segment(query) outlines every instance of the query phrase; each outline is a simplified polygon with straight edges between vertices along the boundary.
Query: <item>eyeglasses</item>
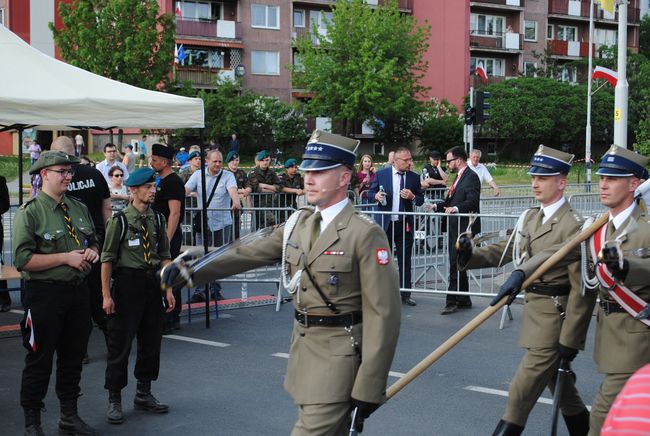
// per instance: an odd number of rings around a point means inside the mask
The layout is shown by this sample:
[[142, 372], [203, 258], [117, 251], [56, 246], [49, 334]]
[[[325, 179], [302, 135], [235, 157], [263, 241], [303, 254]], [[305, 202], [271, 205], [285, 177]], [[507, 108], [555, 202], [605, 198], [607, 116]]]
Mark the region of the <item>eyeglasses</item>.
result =
[[124, 176], [123, 174], [113, 174], [113, 177], [120, 177], [120, 178]]
[[53, 169], [46, 169], [46, 171], [58, 173], [64, 177], [70, 177], [74, 176], [75, 172], [76, 172], [75, 169], [71, 169], [61, 169], [57, 170]]
[[452, 158], [454, 159], [446, 160], [446, 163], [448, 164], [459, 159], [460, 158]]

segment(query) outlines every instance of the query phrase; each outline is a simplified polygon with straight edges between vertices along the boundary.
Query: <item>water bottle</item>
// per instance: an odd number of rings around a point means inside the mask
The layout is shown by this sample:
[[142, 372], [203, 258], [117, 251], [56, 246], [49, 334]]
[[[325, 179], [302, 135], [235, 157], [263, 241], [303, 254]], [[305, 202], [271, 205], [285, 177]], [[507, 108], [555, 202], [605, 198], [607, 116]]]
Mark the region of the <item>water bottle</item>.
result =
[[243, 282], [241, 285], [241, 299], [244, 303], [245, 302], [248, 300], [248, 295], [247, 282]]
[[380, 184], [379, 191], [380, 192], [384, 193], [384, 194], [381, 198], [380, 202], [382, 206], [386, 206], [387, 204], [386, 196], [385, 194], [385, 190], [382, 184], [381, 186]]
[[426, 180], [425, 179], [429, 178], [429, 176], [428, 172], [426, 168], [423, 168], [422, 176], [422, 180]]

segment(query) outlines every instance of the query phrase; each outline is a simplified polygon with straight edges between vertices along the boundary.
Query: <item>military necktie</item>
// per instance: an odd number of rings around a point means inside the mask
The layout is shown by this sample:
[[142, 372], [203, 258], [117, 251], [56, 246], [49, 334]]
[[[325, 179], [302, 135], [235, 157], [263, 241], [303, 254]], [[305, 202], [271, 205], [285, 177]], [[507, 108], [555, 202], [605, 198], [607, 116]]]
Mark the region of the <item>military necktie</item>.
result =
[[608, 223], [606, 235], [606, 240], [610, 240], [614, 238], [614, 236], [613, 236], [616, 230], [616, 229], [614, 225], [613, 220], [610, 220]]
[[536, 220], [535, 229], [539, 229], [543, 224], [544, 216], [545, 215], [543, 209], [540, 208], [539, 212], [538, 212]]
[[322, 220], [322, 217], [320, 212], [315, 212], [313, 216], [312, 227], [311, 232], [310, 249], [314, 246], [321, 233], [320, 224]]
[[64, 215], [64, 219], [68, 232], [69, 236], [73, 239], [78, 246], [81, 246], [81, 244], [75, 229], [72, 222], [71, 218], [68, 212], [68, 208], [65, 203], [61, 202], [60, 205]]
[[151, 265], [151, 247], [148, 233], [146, 223], [146, 217], [142, 216], [141, 219], [142, 244], [143, 250], [144, 260], [147, 264]]

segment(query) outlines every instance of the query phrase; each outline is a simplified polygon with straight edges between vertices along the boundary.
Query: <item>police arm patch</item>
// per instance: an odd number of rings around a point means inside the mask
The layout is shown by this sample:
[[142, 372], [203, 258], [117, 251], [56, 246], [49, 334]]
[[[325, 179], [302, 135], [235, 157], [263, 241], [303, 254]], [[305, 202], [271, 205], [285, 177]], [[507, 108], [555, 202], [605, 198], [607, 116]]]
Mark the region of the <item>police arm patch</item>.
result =
[[386, 265], [390, 263], [390, 257], [389, 252], [387, 248], [377, 248], [376, 251], [376, 260], [379, 265]]

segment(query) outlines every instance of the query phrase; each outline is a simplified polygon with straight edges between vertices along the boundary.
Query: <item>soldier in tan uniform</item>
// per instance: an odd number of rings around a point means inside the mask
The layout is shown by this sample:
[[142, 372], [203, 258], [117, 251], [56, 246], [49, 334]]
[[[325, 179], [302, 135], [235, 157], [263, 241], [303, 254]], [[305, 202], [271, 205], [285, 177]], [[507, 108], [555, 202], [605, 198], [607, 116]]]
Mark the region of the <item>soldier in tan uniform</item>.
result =
[[[506, 410], [494, 433], [496, 435], [519, 435], [523, 430], [530, 412], [547, 385], [553, 393], [560, 356], [572, 361], [580, 349], [584, 349], [585, 339], [595, 300], [594, 292], [583, 296], [579, 261], [566, 267], [553, 269], [525, 290], [525, 303], [519, 341], [519, 345], [527, 350], [511, 383]], [[459, 267], [463, 269], [494, 267], [512, 261], [518, 269], [511, 277], [510, 281], [519, 280], [523, 283], [524, 273], [529, 258], [546, 248], [570, 239], [581, 227], [582, 219], [563, 196], [573, 156], [541, 145], [532, 159], [529, 173], [532, 177], [532, 191], [541, 206], [527, 210], [522, 214], [510, 240], [475, 249], [467, 234], [459, 238]], [[563, 388], [560, 406], [570, 435], [586, 435], [589, 427], [589, 414], [575, 387], [573, 380], [568, 380]], [[502, 298], [500, 294], [491, 304], [495, 304]]]
[[[295, 318], [288, 367], [284, 385], [299, 407], [299, 417], [291, 435], [346, 435], [350, 426], [350, 413], [353, 407], [358, 407], [358, 413], [367, 418], [384, 401], [387, 378], [399, 334], [401, 311], [398, 276], [385, 233], [374, 221], [354, 210], [346, 195], [346, 189], [352, 175], [358, 141], [335, 135], [315, 131], [306, 148], [300, 168], [305, 174], [305, 190], [309, 203], [315, 205], [315, 209], [303, 208], [290, 217], [288, 221], [253, 246], [241, 246], [192, 273], [196, 285], [262, 266], [283, 262], [283, 278], [294, 298]], [[171, 283], [174, 276], [178, 276], [178, 265], [173, 263], [163, 271], [163, 283]]]
[[[648, 174], [645, 168], [648, 163], [648, 158], [629, 150], [613, 145], [601, 160], [598, 171], [601, 203], [609, 210], [610, 221], [589, 239], [589, 260], [592, 265], [597, 256], [600, 261], [596, 264], [598, 293], [601, 307], [598, 311], [594, 356], [599, 372], [606, 374], [599, 391], [592, 405], [589, 436], [597, 436], [616, 396], [633, 373], [650, 361], [650, 320], [647, 313], [638, 315], [650, 303], [650, 284], [648, 277], [650, 270], [650, 260], [639, 256], [639, 250], [650, 248], [650, 226], [647, 216], [635, 202], [634, 193], [643, 179], [648, 179]], [[530, 274], [560, 247], [556, 246], [541, 252], [526, 265], [525, 274]], [[580, 258], [580, 250], [575, 250], [558, 262], [558, 268]]]

